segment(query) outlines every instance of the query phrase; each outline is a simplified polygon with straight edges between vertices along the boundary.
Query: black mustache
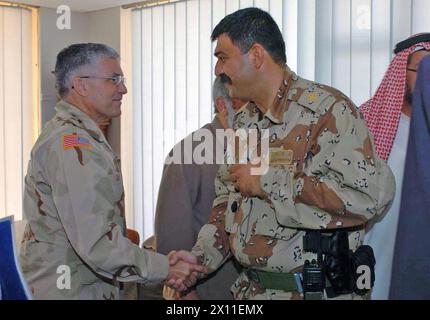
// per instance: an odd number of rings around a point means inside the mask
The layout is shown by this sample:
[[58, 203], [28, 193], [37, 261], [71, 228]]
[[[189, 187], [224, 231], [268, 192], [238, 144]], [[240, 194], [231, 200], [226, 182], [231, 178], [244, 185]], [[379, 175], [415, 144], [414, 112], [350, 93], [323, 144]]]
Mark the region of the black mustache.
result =
[[232, 84], [232, 80], [224, 73], [223, 73], [219, 75], [220, 78], [222, 83], [225, 84], [226, 84], [226, 83], [231, 85]]

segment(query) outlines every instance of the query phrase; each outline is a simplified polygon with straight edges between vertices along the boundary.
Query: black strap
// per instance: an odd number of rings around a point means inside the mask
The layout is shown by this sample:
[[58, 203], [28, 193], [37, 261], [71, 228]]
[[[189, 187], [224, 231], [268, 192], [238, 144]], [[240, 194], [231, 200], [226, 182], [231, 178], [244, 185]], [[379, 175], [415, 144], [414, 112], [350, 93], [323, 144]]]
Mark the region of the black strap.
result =
[[398, 54], [397, 53], [411, 47], [412, 46], [419, 43], [424, 42], [430, 42], [430, 33], [425, 33], [407, 39], [400, 42], [396, 44], [394, 51], [394, 54]]

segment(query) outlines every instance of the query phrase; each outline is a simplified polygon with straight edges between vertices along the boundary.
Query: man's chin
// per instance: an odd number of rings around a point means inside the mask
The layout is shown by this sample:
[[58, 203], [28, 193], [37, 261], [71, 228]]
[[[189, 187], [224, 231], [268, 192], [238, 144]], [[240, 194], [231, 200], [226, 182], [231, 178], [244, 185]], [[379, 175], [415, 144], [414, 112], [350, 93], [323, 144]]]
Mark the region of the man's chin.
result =
[[118, 117], [123, 113], [121, 112], [123, 111], [119, 110], [113, 114], [112, 117], [113, 118]]
[[120, 116], [122, 112], [121, 109], [121, 105], [122, 103], [120, 102], [115, 104], [114, 104], [112, 109], [111, 110], [110, 117], [112, 118]]

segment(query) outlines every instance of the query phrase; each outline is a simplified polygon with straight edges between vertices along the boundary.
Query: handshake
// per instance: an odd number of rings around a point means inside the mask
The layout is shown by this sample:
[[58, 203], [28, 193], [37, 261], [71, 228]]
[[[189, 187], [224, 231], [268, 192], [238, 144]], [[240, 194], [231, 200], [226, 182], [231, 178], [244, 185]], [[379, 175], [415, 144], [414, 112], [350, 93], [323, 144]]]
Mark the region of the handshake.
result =
[[164, 284], [168, 287], [177, 291], [178, 292], [183, 292], [194, 286], [197, 281], [198, 272], [207, 273], [207, 268], [203, 266], [198, 264], [197, 259], [192, 253], [184, 250], [180, 251], [171, 251], [167, 256], [169, 260], [169, 273], [166, 279]]

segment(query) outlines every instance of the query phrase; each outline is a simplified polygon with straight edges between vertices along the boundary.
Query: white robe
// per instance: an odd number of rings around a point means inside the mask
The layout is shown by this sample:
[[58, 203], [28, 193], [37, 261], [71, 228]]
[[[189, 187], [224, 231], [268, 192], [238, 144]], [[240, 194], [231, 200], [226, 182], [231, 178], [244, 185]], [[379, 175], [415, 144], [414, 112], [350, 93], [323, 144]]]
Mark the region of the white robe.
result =
[[392, 170], [396, 181], [396, 191], [394, 200], [391, 207], [382, 220], [376, 223], [366, 234], [364, 240], [364, 244], [370, 245], [373, 249], [376, 257], [375, 274], [375, 284], [370, 297], [374, 300], [388, 299], [390, 286], [392, 267], [393, 255], [399, 215], [403, 177], [409, 132], [410, 118], [402, 113], [393, 147], [388, 160], [388, 164]]

